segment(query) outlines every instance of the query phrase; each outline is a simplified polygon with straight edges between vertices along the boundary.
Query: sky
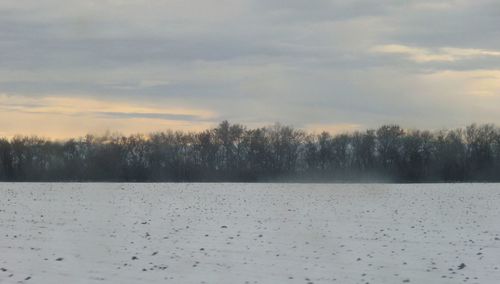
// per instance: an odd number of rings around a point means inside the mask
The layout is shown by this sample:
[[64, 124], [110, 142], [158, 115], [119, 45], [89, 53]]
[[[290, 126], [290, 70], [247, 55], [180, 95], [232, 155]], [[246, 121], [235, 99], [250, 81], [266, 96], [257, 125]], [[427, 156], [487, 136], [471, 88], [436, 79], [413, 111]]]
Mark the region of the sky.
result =
[[321, 0], [137, 0], [133, 1], [115, 0], [37, 0], [9, 1], [0, 2], [0, 136], [11, 137], [16, 134], [32, 134], [57, 139], [111, 131], [126, 134], [170, 129], [192, 131], [209, 128], [224, 120], [253, 127], [269, 125], [278, 122], [312, 131], [328, 130], [334, 133], [372, 128], [394, 122], [406, 128], [438, 129], [460, 127], [472, 123], [500, 123], [500, 2], [496, 0], [406, 0], [341, 1]]

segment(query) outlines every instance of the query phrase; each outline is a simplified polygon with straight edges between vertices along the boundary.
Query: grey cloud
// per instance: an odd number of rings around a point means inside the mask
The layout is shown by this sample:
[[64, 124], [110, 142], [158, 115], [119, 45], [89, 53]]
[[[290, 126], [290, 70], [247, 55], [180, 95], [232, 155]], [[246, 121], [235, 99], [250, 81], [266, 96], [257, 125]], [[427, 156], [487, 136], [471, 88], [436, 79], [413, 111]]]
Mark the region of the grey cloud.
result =
[[[454, 124], [465, 110], [472, 114], [484, 112], [482, 108], [455, 100], [453, 107], [443, 98], [429, 95], [429, 89], [442, 94], [445, 99], [452, 98], [453, 89], [433, 83], [419, 81], [419, 76], [448, 70], [467, 71], [481, 69], [498, 69], [500, 58], [482, 57], [464, 59], [451, 62], [432, 62], [416, 63], [401, 56], [371, 52], [370, 48], [378, 45], [395, 44], [425, 48], [455, 47], [498, 50], [500, 46], [500, 4], [496, 1], [481, 0], [475, 1], [360, 1], [244, 0], [221, 4], [216, 1], [198, 5], [167, 1], [131, 6], [116, 6], [107, 2], [95, 2], [100, 9], [88, 8], [85, 0], [69, 5], [65, 1], [51, 0], [46, 3], [0, 4], [0, 72], [8, 75], [10, 70], [24, 72], [29, 75], [0, 78], [0, 93], [36, 96], [43, 95], [105, 97], [133, 102], [147, 100], [163, 105], [179, 105], [210, 109], [218, 115], [215, 119], [229, 119], [240, 122], [270, 123], [279, 121], [300, 126], [315, 123], [353, 123], [370, 126], [386, 122], [417, 122], [430, 127]], [[199, 117], [128, 113], [100, 113], [104, 117], [115, 118], [135, 117], [197, 121]], [[168, 83], [140, 84], [145, 80], [158, 78]], [[498, 123], [500, 117], [491, 115]], [[60, 14], [53, 11], [58, 6]], [[197, 13], [201, 9], [207, 13]]]
[[160, 113], [148, 113], [126, 112], [93, 112], [94, 115], [107, 117], [119, 119], [128, 118], [126, 119], [135, 118], [141, 118], [154, 119], [169, 120], [192, 121], [204, 121], [204, 119], [199, 116], [195, 115], [180, 114]]
[[497, 28], [500, 24], [500, 3], [497, 1], [488, 1], [480, 0], [478, 1], [466, 1], [461, 4], [451, 5], [449, 9], [444, 10], [424, 11], [407, 11], [399, 16], [394, 16], [390, 20], [393, 24], [398, 26], [389, 40], [404, 42], [410, 45], [415, 45], [435, 47], [450, 46], [468, 48], [474, 48], [497, 49], [500, 45], [500, 30]]

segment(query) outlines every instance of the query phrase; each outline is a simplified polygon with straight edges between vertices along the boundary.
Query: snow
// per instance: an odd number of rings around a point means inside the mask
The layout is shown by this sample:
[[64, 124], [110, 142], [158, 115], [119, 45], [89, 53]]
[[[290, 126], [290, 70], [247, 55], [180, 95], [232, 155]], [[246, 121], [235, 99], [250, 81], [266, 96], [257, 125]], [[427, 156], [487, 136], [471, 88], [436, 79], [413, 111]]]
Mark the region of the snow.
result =
[[97, 184], [31, 183], [18, 184], [2, 183], [0, 189], [0, 283], [497, 283], [500, 278], [500, 184], [361, 185], [265, 184]]

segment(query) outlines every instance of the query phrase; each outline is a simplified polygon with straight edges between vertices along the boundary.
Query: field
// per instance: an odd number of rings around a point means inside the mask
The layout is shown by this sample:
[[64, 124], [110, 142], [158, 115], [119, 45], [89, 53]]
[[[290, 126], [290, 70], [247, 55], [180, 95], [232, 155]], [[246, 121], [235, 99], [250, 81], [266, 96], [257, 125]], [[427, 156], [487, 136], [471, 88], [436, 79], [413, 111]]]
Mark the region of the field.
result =
[[0, 184], [0, 283], [500, 283], [500, 184], [363, 185], [259, 184], [76, 184], [52, 183], [13, 184]]

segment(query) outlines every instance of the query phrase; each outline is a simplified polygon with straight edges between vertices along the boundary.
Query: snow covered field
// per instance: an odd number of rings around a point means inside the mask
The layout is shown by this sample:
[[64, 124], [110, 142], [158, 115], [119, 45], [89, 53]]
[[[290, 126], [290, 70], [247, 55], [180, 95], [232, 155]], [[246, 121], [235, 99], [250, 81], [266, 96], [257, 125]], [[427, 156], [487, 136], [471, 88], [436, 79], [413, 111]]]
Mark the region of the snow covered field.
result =
[[377, 185], [243, 184], [5, 184], [0, 184], [0, 283], [430, 283], [500, 283], [500, 184]]

